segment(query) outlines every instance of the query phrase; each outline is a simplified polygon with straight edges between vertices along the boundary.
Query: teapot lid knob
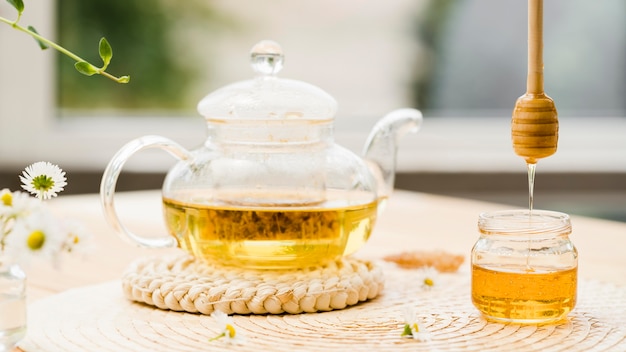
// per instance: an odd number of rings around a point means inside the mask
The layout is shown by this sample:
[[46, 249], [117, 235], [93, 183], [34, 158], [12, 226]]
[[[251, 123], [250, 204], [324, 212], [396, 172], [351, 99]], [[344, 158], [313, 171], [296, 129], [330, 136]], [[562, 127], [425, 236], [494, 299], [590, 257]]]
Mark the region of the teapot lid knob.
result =
[[263, 40], [254, 45], [250, 51], [251, 59], [251, 66], [256, 73], [262, 75], [275, 75], [283, 68], [284, 55], [281, 46], [276, 42], [269, 40]]
[[311, 84], [293, 79], [281, 78], [276, 76], [283, 66], [284, 58], [281, 46], [276, 42], [269, 40], [263, 40], [254, 45], [249, 52], [251, 65], [256, 74], [256, 78], [232, 83], [213, 92], [204, 97], [198, 104], [198, 111], [209, 120], [223, 121], [230, 120], [244, 121], [249, 120], [276, 120], [291, 119], [329, 121], [333, 119], [337, 109], [337, 103], [333, 97], [320, 88]]

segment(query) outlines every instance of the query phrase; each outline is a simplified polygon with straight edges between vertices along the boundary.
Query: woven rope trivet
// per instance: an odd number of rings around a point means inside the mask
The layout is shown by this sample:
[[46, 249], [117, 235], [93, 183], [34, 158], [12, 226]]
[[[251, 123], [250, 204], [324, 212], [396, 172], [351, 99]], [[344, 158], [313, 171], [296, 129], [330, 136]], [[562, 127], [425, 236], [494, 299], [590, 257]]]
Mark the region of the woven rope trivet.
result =
[[209, 314], [217, 309], [229, 314], [275, 314], [288, 313], [295, 314], [342, 309], [376, 297], [382, 291], [384, 284], [384, 277], [381, 269], [370, 262], [353, 258], [338, 259], [324, 266], [299, 270], [265, 271], [216, 266], [184, 256], [179, 256], [144, 258], [137, 260], [131, 264], [122, 278], [123, 294], [129, 299], [165, 309], [195, 313]]
[[[579, 301], [565, 324], [540, 326], [490, 323], [484, 320], [472, 305], [470, 297], [470, 275], [468, 266], [454, 274], [441, 274], [432, 290], [423, 290], [415, 271], [400, 269], [389, 263], [377, 263], [385, 272], [385, 289], [376, 299], [347, 309], [311, 314], [253, 315], [235, 315], [233, 319], [238, 333], [245, 337], [245, 345], [231, 346], [223, 340], [207, 341], [221, 332], [220, 328], [212, 318], [206, 315], [164, 310], [130, 301], [122, 295], [119, 281], [73, 289], [35, 302], [29, 306], [27, 338], [19, 346], [28, 352], [45, 351], [83, 352], [88, 351], [149, 351], [154, 352], [203, 351], [276, 351], [280, 352], [303, 351], [440, 351], [445, 352], [474, 351], [478, 352], [505, 351], [567, 352], [626, 351], [626, 287], [597, 281], [579, 280]], [[431, 333], [433, 341], [426, 343], [400, 337], [404, 321], [403, 310], [407, 305], [415, 307], [423, 328]]]

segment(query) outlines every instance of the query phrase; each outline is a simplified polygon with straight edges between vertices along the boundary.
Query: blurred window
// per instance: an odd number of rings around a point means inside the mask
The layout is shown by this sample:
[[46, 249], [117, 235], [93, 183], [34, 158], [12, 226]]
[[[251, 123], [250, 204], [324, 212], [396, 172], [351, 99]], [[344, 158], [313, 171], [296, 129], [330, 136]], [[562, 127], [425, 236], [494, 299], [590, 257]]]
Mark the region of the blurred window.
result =
[[[405, 0], [377, 2], [319, 0], [262, 2], [253, 0], [180, 1], [100, 0], [60, 0], [28, 3], [23, 21], [31, 21], [42, 34], [56, 33], [59, 42], [98, 65], [97, 42], [104, 35], [112, 45], [114, 54], [109, 70], [116, 75], [131, 74], [129, 85], [119, 85], [102, 77], [85, 77], [76, 72], [70, 59], [50, 51], [41, 53], [31, 41], [6, 26], [0, 27], [0, 114], [0, 163], [16, 163], [36, 159], [63, 160], [76, 168], [101, 169], [123, 143], [144, 134], [162, 134], [190, 147], [203, 143], [203, 121], [194, 108], [204, 95], [224, 85], [253, 76], [248, 61], [248, 50], [261, 39], [273, 39], [282, 45], [286, 58], [281, 76], [310, 82], [326, 90], [340, 102], [335, 128], [337, 141], [358, 152], [370, 127], [383, 114], [395, 108], [409, 106], [422, 109], [427, 118], [420, 135], [402, 144], [399, 165], [404, 170], [510, 169], [519, 165], [510, 148], [507, 124], [516, 98], [525, 92], [526, 58], [526, 1], [476, 0]], [[562, 124], [562, 157], [556, 158], [553, 169], [574, 170], [581, 146], [617, 150], [625, 146], [620, 136], [626, 129], [626, 3], [622, 0], [551, 0], [545, 2], [544, 52], [546, 91], [556, 102]], [[587, 167], [626, 170], [625, 159], [594, 158], [598, 150], [587, 150], [591, 163]], [[12, 8], [2, 3], [0, 13], [11, 18]], [[599, 136], [599, 143], [587, 139], [590, 131]], [[141, 168], [166, 169], [147, 162]], [[602, 121], [603, 125], [592, 124], [584, 117]]]

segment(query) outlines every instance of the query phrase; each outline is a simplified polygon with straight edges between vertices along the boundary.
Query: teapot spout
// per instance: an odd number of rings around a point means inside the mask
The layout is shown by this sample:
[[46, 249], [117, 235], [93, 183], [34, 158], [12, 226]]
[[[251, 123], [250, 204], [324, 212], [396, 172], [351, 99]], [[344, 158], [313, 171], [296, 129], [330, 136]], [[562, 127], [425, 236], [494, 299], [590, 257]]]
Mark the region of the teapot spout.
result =
[[401, 138], [409, 132], [414, 133], [418, 131], [423, 119], [421, 112], [415, 109], [407, 108], [392, 111], [379, 120], [370, 133], [364, 147], [363, 154], [364, 158], [367, 162], [370, 169], [376, 178], [378, 189], [378, 200], [386, 199], [393, 191], [395, 177], [396, 159], [398, 144]]

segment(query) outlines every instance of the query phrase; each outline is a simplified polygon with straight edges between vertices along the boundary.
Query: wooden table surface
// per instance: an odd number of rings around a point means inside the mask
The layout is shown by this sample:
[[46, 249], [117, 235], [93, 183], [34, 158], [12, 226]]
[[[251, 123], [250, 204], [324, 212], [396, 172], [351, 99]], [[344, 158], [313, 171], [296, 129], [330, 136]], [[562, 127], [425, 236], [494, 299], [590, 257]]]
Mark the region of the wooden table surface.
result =
[[[469, 256], [472, 246], [478, 237], [476, 221], [480, 212], [511, 208], [505, 205], [405, 191], [396, 191], [388, 202], [385, 210], [379, 218], [370, 240], [356, 255], [365, 258], [377, 258], [406, 250], [433, 250], [442, 249], [455, 254], [463, 254], [466, 259], [464, 265], [469, 265]], [[65, 290], [119, 279], [129, 263], [139, 257], [161, 253], [177, 253], [179, 249], [153, 249], [139, 248], [120, 239], [105, 221], [97, 194], [71, 196], [62, 196], [49, 202], [55, 213], [83, 222], [94, 235], [95, 245], [93, 251], [85, 258], [65, 258], [59, 270], [42, 266], [28, 268], [28, 301], [32, 302]], [[571, 238], [579, 252], [579, 274], [581, 278], [593, 279], [626, 285], [626, 223], [617, 222], [576, 216], [572, 216], [573, 231]], [[128, 228], [140, 234], [159, 236], [167, 235], [162, 217], [160, 191], [123, 192], [116, 195], [116, 206], [122, 220]]]
[[[371, 238], [355, 256], [370, 259], [379, 259], [386, 255], [398, 253], [408, 250], [442, 250], [466, 256], [462, 269], [469, 273], [469, 253], [478, 236], [476, 220], [481, 212], [511, 208], [505, 205], [405, 191], [396, 191], [387, 204], [385, 210], [379, 218]], [[94, 235], [94, 249], [86, 258], [67, 257], [62, 263], [59, 271], [44, 265], [32, 266], [28, 269], [28, 304], [32, 305], [41, 299], [62, 297], [53, 295], [74, 288], [94, 289], [95, 285], [119, 280], [129, 264], [137, 258], [162, 254], [180, 253], [179, 249], [153, 249], [139, 248], [119, 238], [105, 222], [98, 194], [64, 196], [51, 200], [49, 204], [57, 215], [71, 218], [82, 222]], [[573, 233], [571, 237], [579, 252], [579, 278], [615, 284], [619, 287], [626, 285], [626, 223], [572, 216]], [[116, 194], [116, 207], [124, 224], [133, 232], [152, 236], [167, 236], [162, 217], [160, 191], [143, 191]]]

